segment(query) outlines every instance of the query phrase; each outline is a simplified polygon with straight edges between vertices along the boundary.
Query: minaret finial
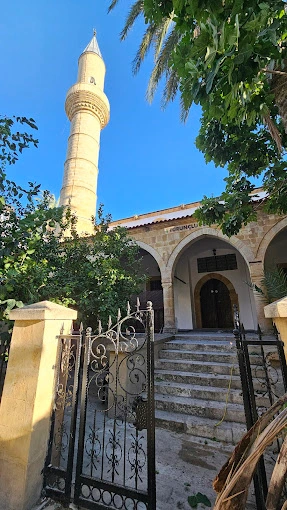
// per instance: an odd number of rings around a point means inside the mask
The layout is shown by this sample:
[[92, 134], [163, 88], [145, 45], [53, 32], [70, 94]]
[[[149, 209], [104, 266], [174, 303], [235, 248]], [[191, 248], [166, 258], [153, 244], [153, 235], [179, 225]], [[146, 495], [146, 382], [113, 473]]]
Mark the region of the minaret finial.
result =
[[98, 56], [102, 58], [101, 52], [97, 41], [97, 37], [96, 36], [97, 32], [95, 28], [93, 28], [93, 36], [91, 40], [84, 50], [83, 53], [88, 52], [96, 53]]

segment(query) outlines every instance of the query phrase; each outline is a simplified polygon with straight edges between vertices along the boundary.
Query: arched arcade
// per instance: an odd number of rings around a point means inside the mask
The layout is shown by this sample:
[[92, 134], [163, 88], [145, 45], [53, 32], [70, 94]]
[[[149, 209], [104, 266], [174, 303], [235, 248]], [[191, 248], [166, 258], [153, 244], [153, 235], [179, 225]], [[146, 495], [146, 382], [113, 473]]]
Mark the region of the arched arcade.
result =
[[254, 330], [257, 326], [257, 318], [253, 292], [250, 286], [250, 276], [248, 264], [238, 249], [229, 242], [217, 236], [209, 235], [199, 235], [184, 246], [174, 262], [173, 269], [174, 309], [176, 326], [178, 330], [186, 330], [206, 328], [211, 329], [233, 329], [233, 305], [238, 305], [241, 319], [246, 329]]

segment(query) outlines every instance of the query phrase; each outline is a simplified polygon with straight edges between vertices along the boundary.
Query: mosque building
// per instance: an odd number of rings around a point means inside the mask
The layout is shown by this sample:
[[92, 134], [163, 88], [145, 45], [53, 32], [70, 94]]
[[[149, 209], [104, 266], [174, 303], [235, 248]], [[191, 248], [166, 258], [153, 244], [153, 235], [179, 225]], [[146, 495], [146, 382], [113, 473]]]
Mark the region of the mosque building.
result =
[[[265, 303], [260, 294], [252, 290], [250, 283], [261, 286], [264, 269], [276, 266], [287, 269], [287, 216], [268, 214], [263, 210], [264, 193], [261, 189], [254, 191], [254, 201], [257, 211], [257, 221], [244, 226], [237, 235], [230, 238], [222, 234], [218, 226], [199, 226], [194, 217], [195, 210], [200, 206], [199, 202], [184, 205], [114, 221], [111, 226], [121, 225], [127, 228], [129, 235], [139, 244], [143, 270], [149, 277], [141, 297], [143, 302], [151, 300], [154, 306], [156, 331], [171, 332], [204, 329], [218, 330], [232, 329], [233, 323], [232, 306], [238, 305], [241, 320], [246, 330], [256, 330], [259, 323], [262, 329], [270, 328], [270, 324], [264, 317], [263, 308]], [[65, 106], [71, 126], [60, 199], [60, 205], [70, 204], [71, 210], [78, 215], [78, 231], [91, 234], [93, 230], [92, 218], [96, 212], [98, 163], [101, 131], [108, 123], [110, 111], [109, 102], [104, 92], [105, 65], [95, 35], [79, 58], [77, 83], [68, 90]]]

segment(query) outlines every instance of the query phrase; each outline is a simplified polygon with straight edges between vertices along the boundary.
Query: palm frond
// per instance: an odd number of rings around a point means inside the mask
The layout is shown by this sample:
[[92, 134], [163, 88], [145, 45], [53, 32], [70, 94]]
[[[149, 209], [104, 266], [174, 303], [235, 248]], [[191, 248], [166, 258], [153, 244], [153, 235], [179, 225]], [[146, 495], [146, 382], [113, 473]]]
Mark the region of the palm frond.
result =
[[233, 508], [245, 508], [248, 492], [255, 470], [260, 458], [266, 449], [279, 435], [286, 426], [287, 424], [287, 410], [283, 409], [264, 430], [260, 433], [248, 452], [248, 456], [240, 466], [232, 474], [225, 487], [217, 498], [214, 508], [214, 510], [226, 510], [232, 508], [230, 505], [231, 498], [233, 502]]
[[264, 275], [260, 283], [261, 287], [259, 287], [255, 284], [246, 282], [248, 286], [263, 297], [267, 303], [271, 303], [280, 299], [287, 296], [287, 276], [283, 269], [276, 267], [264, 269]]
[[133, 61], [132, 65], [132, 69], [134, 74], [137, 74], [140, 68], [142, 63], [148, 52], [157, 35], [157, 27], [155, 24], [151, 23], [148, 27], [143, 37], [139, 48]]
[[173, 24], [173, 20], [174, 14], [173, 12], [170, 17], [164, 18], [162, 22], [158, 28], [158, 31], [155, 43], [155, 62], [159, 56], [163, 46], [164, 41], [170, 28], [171, 28]]
[[168, 73], [167, 76], [169, 76], [171, 72], [169, 62], [171, 54], [180, 40], [181, 36], [174, 28], [170, 33], [166, 39], [163, 46], [161, 51], [157, 59], [149, 81], [147, 90], [146, 95], [148, 101], [152, 102], [156, 90], [160, 81], [164, 74]]
[[[146, 97], [149, 102], [152, 102], [156, 90], [160, 81], [164, 76], [166, 81], [162, 99], [162, 107], [165, 108], [169, 102], [174, 100], [179, 87], [179, 78], [176, 72], [170, 66], [170, 56], [175, 49], [181, 38], [181, 34], [175, 30], [173, 18], [175, 13], [172, 11], [169, 16], [165, 17], [159, 25], [154, 23], [149, 23], [140, 44], [132, 64], [133, 73], [137, 74], [144, 60], [153, 45], [155, 64], [151, 74], [146, 93]], [[129, 11], [124, 27], [120, 35], [121, 40], [125, 39], [138, 18], [144, 14], [144, 0], [135, 0]], [[111, 0], [109, 8], [109, 13], [118, 4], [119, 0]], [[188, 113], [183, 107], [184, 119], [186, 120]]]
[[162, 109], [165, 109], [168, 103], [171, 102], [175, 99], [179, 86], [179, 78], [177, 73], [173, 68], [170, 73], [166, 77], [166, 81], [162, 97], [161, 105]]
[[[126, 20], [125, 25], [120, 35], [120, 38], [122, 41], [127, 37], [128, 33], [133, 26], [138, 17], [144, 13], [144, 0], [137, 0], [131, 7]], [[112, 0], [114, 1], [112, 2], [116, 4], [118, 0]]]
[[268, 302], [270, 303], [286, 296], [287, 294], [287, 278], [285, 273], [283, 269], [278, 267], [270, 269], [264, 271], [264, 277], [261, 282], [266, 290], [266, 294]]
[[183, 97], [181, 95], [180, 102], [180, 118], [181, 122], [185, 123], [187, 120], [189, 114], [190, 108], [190, 106], [187, 106], [185, 101]]
[[119, 0], [112, 0], [112, 1], [108, 8], [108, 13], [112, 11], [117, 4]]

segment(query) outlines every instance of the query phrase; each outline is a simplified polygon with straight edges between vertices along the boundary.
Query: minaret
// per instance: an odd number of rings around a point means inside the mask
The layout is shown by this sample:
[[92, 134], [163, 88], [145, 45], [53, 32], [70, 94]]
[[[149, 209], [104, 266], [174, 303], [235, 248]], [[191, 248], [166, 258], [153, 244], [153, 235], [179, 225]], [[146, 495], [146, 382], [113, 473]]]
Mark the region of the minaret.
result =
[[94, 36], [79, 58], [77, 83], [70, 88], [67, 94], [65, 106], [66, 113], [71, 123], [63, 181], [60, 197], [60, 206], [70, 205], [71, 211], [78, 216], [77, 231], [80, 235], [82, 232], [93, 233], [93, 227], [92, 216], [96, 215], [98, 163], [100, 143], [100, 131], [108, 124], [110, 111], [109, 102], [104, 92], [105, 65], [96, 38], [96, 34], [94, 30]]

